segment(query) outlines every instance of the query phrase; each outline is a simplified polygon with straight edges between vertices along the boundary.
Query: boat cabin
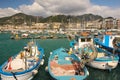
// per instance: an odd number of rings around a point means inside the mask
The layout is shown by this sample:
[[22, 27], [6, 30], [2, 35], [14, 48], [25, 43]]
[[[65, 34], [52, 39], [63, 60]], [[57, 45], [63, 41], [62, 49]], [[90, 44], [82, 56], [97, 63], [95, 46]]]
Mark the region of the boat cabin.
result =
[[[103, 37], [103, 43], [105, 46], [112, 47], [113, 49], [114, 45], [113, 42], [115, 40], [116, 42], [114, 42], [114, 43], [116, 43], [116, 44], [120, 42], [120, 35], [104, 35], [104, 37]], [[116, 39], [116, 40], [115, 39]]]
[[77, 45], [76, 43], [74, 47], [78, 46], [76, 47], [81, 48], [81, 46], [85, 44], [89, 44], [93, 43], [93, 38], [90, 36], [85, 36], [87, 37], [83, 36], [76, 36], [75, 39], [77, 41]]

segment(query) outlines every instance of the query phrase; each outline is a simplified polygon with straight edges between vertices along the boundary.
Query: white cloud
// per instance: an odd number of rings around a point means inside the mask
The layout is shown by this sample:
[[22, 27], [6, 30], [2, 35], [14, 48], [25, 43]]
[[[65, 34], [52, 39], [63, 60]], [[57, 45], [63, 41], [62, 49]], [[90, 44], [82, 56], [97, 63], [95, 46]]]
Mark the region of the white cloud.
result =
[[7, 8], [3, 8], [5, 9], [0, 8], [0, 17], [3, 17], [10, 16], [16, 13], [19, 13], [20, 11], [9, 7]]
[[32, 15], [37, 15], [35, 16], [43, 15], [41, 16], [45, 15], [45, 11], [43, 7], [38, 4], [38, 3], [35, 2], [31, 5], [23, 5], [19, 6], [19, 10], [24, 13]]
[[118, 18], [120, 18], [120, 13], [119, 15], [120, 11], [120, 8], [113, 8], [106, 6], [92, 5], [91, 7], [87, 9], [87, 12], [96, 14], [100, 15], [104, 17], [109, 17], [110, 16]]
[[[46, 12], [51, 13], [54, 15], [55, 14], [71, 14], [72, 15], [77, 14], [81, 14], [81, 12], [85, 12], [86, 10], [90, 5], [90, 4], [89, 0], [69, 0], [71, 1], [67, 0], [35, 0], [36, 2], [46, 10]], [[48, 14], [46, 15], [50, 15], [52, 14]]]
[[96, 14], [100, 15], [104, 17], [112, 16], [117, 18], [118, 16], [120, 19], [120, 8], [114, 8], [114, 9], [108, 6], [105, 6], [95, 5], [90, 2], [90, 0], [34, 0], [33, 4], [29, 5], [22, 5], [20, 6], [16, 9], [10, 8], [6, 8], [4, 9], [0, 8], [0, 17], [7, 16], [9, 16], [16, 13], [21, 12], [32, 15], [41, 16], [47, 16], [60, 14], [71, 15], [80, 15], [90, 13]]

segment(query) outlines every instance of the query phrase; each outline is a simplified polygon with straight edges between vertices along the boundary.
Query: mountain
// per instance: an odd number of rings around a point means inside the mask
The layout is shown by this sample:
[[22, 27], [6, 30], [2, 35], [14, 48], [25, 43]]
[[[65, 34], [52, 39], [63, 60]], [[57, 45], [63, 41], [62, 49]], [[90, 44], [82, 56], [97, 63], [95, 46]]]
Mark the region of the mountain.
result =
[[100, 20], [104, 19], [102, 17], [98, 15], [89, 14], [85, 14], [83, 15], [75, 16], [69, 15], [65, 16], [67, 15], [62, 15], [50, 16], [41, 20], [41, 22], [62, 22], [69, 23], [67, 22], [72, 22], [76, 23], [74, 22], [88, 21]]
[[78, 16], [81, 21], [85, 20], [86, 21], [92, 21], [100, 19], [99, 20], [103, 19], [104, 18], [98, 15], [88, 14], [83, 14], [85, 15]]
[[74, 23], [84, 21], [89, 21], [100, 20], [104, 19], [102, 17], [98, 15], [88, 14], [81, 15], [77, 16], [69, 15], [61, 15], [49, 16], [45, 18], [44, 18], [40, 16], [35, 16], [29, 15], [22, 13], [17, 13], [17, 14], [7, 17], [0, 18], [0, 25], [4, 25], [8, 24], [15, 25], [23, 25], [21, 24], [31, 25], [32, 23], [43, 22], [43, 23], [48, 22], [61, 22], [65, 23], [72, 22]]
[[27, 15], [23, 13], [17, 13], [17, 14], [7, 17], [0, 18], [0, 25], [10, 24], [13, 25], [19, 25], [24, 24], [29, 25], [33, 22], [37, 22], [37, 20], [43, 18], [41, 17], [34, 16], [30, 15]]

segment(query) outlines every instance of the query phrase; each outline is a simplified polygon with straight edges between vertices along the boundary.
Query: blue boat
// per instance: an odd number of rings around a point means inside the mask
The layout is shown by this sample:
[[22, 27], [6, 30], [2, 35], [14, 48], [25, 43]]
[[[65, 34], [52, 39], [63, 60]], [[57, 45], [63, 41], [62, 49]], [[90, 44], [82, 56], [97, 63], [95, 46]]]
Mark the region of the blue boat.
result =
[[75, 40], [70, 42], [70, 46], [72, 47], [72, 51], [80, 57], [86, 65], [88, 65], [94, 68], [101, 69], [110, 70], [116, 68], [117, 64], [118, 66], [119, 57], [116, 55], [114, 55], [111, 53], [98, 47], [94, 45], [93, 41], [93, 37], [91, 36], [78, 36], [80, 35], [76, 36]]
[[[100, 38], [98, 37], [98, 38], [94, 38], [94, 43], [100, 47], [103, 48], [114, 54], [117, 54], [119, 56], [120, 59], [120, 54], [119, 53], [120, 53], [120, 36], [119, 35], [104, 35], [103, 38]], [[119, 40], [118, 42], [117, 39]], [[115, 39], [116, 39], [116, 40]], [[116, 41], [116, 42], [115, 42]], [[120, 60], [119, 60], [120, 61]]]
[[89, 73], [86, 67], [81, 63], [79, 58], [74, 54], [68, 54], [68, 51], [67, 50], [63, 48], [59, 48], [59, 49], [53, 51], [50, 56], [49, 58], [48, 65], [48, 69], [49, 73], [54, 79], [59, 80], [82, 80], [86, 78], [89, 74]]
[[16, 55], [14, 56], [9, 58], [8, 61], [7, 61], [3, 64], [0, 66], [0, 71], [1, 79], [4, 80], [30, 80], [35, 76], [33, 75], [37, 74], [39, 66], [42, 65], [43, 65], [44, 60], [43, 57], [44, 53], [44, 49], [40, 47], [37, 47], [39, 46], [35, 43], [37, 42], [31, 41], [27, 44], [27, 46], [23, 48], [25, 49], [21, 51]]

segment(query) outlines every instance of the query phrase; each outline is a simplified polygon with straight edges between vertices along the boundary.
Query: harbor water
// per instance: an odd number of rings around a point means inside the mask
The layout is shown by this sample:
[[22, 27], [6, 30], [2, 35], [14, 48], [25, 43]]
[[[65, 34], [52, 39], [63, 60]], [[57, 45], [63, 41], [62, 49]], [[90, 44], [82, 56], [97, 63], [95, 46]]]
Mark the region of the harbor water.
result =
[[[36, 39], [36, 41], [40, 46], [44, 48], [45, 52], [45, 58], [44, 56], [45, 61], [44, 65], [40, 66], [38, 74], [34, 76], [35, 77], [31, 80], [54, 80], [49, 74], [49, 73], [45, 71], [45, 67], [46, 67], [48, 63], [48, 59], [51, 51], [55, 50], [56, 49], [61, 47], [68, 48], [69, 48], [69, 40], [67, 39]], [[10, 36], [12, 36], [8, 33], [0, 33], [0, 65], [4, 63], [7, 59], [8, 61], [8, 58], [16, 54], [23, 49], [23, 48], [30, 39], [26, 39], [14, 40], [10, 39]], [[89, 71], [89, 76], [84, 80], [120, 80], [120, 64], [117, 66], [118, 67], [110, 71], [102, 70], [95, 69], [87, 66], [87, 67]]]

